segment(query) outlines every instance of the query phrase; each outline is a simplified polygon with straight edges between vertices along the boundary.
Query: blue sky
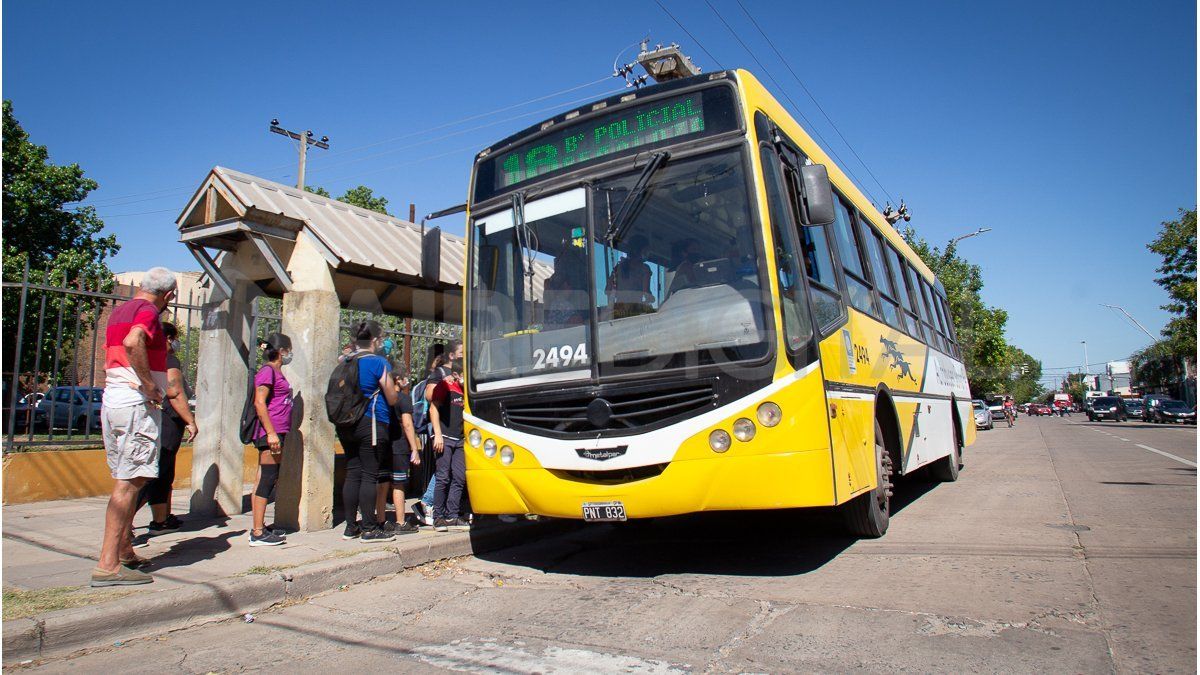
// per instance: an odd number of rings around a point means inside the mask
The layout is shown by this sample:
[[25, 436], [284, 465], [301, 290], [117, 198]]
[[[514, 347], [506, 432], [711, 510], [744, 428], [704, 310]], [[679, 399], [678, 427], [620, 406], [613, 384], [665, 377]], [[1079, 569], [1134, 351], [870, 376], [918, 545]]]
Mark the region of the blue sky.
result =
[[[124, 247], [112, 265], [118, 272], [161, 264], [188, 270], [196, 265], [178, 242], [173, 220], [207, 171], [216, 163], [288, 183], [295, 181], [295, 145], [267, 131], [268, 120], [330, 136], [332, 149], [310, 153], [308, 182], [340, 192], [361, 182], [389, 199], [394, 213], [404, 216], [411, 200], [420, 214], [464, 200], [472, 153], [516, 130], [620, 86], [607, 76], [616, 54], [648, 32], [654, 41], [678, 41], [704, 70], [744, 66], [769, 84], [771, 74], [881, 206], [889, 194], [909, 202], [919, 233], [937, 243], [983, 226], [993, 231], [961, 243], [960, 251], [984, 268], [986, 301], [1009, 310], [1008, 338], [1051, 367], [1079, 365], [1085, 339], [1092, 363], [1123, 357], [1148, 342], [1146, 336], [1098, 302], [1121, 304], [1154, 333], [1166, 322], [1165, 296], [1152, 280], [1157, 258], [1145, 249], [1161, 222], [1196, 203], [1196, 8], [1192, 2], [806, 3], [742, 0], [881, 183], [876, 186], [733, 0], [712, 2], [768, 70], [764, 73], [704, 2], [666, 4], [711, 57], [653, 2], [608, 6], [569, 2], [453, 3], [47, 3], [5, 2], [3, 17], [3, 94], [35, 141], [49, 146], [54, 162], [78, 162], [102, 187], [90, 198]], [[574, 91], [449, 126], [442, 125], [586, 84]]]

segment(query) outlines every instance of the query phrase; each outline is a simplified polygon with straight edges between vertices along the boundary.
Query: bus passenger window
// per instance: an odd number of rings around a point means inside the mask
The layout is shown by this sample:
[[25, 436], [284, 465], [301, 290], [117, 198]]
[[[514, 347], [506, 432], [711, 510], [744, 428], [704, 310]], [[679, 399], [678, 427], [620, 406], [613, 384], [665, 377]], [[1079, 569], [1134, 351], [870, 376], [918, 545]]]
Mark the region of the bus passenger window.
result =
[[892, 285], [882, 253], [882, 243], [879, 235], [863, 218], [862, 223], [868, 256], [878, 292], [879, 292], [884, 320], [893, 327], [901, 328], [903, 324], [900, 322], [895, 290]]
[[837, 242], [838, 249], [845, 275], [851, 304], [858, 309], [873, 316], [878, 316], [871, 295], [871, 289], [864, 270], [861, 252], [854, 234], [852, 217], [843, 203], [839, 199], [835, 205], [836, 220], [833, 226]]

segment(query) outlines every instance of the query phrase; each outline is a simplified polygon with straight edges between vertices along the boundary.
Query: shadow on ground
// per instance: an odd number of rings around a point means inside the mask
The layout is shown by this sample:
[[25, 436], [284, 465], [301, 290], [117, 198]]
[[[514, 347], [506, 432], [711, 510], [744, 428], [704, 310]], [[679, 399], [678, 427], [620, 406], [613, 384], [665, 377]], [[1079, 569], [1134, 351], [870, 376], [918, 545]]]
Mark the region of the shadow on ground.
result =
[[[808, 573], [823, 567], [858, 540], [846, 534], [840, 513], [835, 509], [820, 509], [704, 513], [609, 524], [586, 524], [576, 521], [562, 521], [560, 534], [502, 550], [476, 554], [480, 559], [555, 573], [607, 577], [652, 577], [668, 574], [709, 574], [739, 576], [788, 576]], [[915, 478], [901, 481], [893, 495], [892, 519], [903, 518], [903, 510], [938, 485]]]

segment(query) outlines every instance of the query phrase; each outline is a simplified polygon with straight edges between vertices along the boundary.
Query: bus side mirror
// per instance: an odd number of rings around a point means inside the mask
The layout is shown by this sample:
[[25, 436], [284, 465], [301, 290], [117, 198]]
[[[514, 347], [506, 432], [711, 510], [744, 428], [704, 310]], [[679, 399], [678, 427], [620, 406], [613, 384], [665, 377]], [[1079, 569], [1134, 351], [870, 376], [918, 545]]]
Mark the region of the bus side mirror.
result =
[[422, 283], [429, 287], [436, 287], [440, 280], [441, 242], [441, 231], [439, 226], [424, 231], [422, 242], [421, 265], [420, 275]]
[[803, 225], [810, 226], [824, 226], [835, 222], [834, 198], [826, 167], [822, 165], [811, 164], [800, 167], [800, 174], [802, 191], [801, 200], [801, 217]]

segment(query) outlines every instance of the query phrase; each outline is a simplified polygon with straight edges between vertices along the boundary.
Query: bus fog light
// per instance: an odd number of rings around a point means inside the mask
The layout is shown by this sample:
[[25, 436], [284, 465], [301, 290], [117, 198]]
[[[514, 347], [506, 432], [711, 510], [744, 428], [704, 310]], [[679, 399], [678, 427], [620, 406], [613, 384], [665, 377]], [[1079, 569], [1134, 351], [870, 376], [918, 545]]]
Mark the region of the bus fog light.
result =
[[500, 459], [503, 464], [508, 465], [512, 463], [515, 457], [513, 449], [511, 447], [506, 445], [501, 448], [500, 453]]
[[753, 439], [756, 432], [756, 428], [753, 422], [746, 418], [740, 418], [733, 423], [733, 435], [738, 441], [747, 442]]
[[468, 435], [468, 440], [471, 446], [477, 448], [479, 447], [482, 441], [482, 437], [480, 431], [477, 429], [472, 429]]
[[491, 458], [495, 456], [497, 452], [497, 444], [495, 440], [488, 438], [484, 444], [484, 453], [486, 457]]
[[728, 450], [731, 445], [732, 440], [728, 432], [718, 429], [711, 432], [708, 439], [711, 449], [716, 452], [722, 453]]
[[758, 406], [756, 415], [759, 423], [766, 427], [773, 427], [779, 424], [782, 419], [782, 413], [781, 409], [777, 404], [768, 401]]

